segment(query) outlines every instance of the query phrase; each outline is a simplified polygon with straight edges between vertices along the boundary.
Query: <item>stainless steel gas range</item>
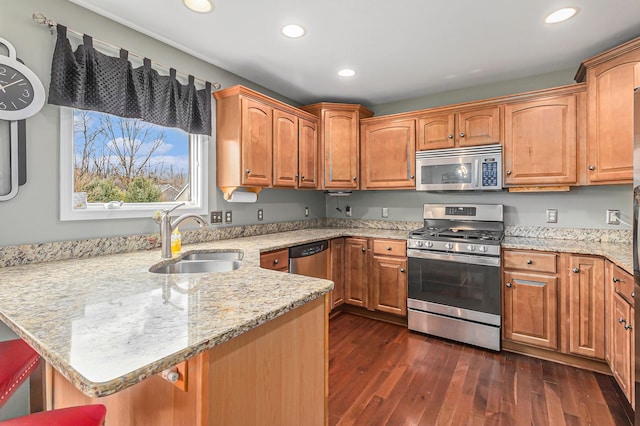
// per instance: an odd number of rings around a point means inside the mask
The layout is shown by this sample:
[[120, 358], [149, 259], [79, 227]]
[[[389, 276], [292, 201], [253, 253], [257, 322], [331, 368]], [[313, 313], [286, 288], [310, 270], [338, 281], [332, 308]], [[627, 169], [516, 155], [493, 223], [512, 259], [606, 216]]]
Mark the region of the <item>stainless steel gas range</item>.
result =
[[504, 232], [503, 205], [469, 204], [425, 204], [423, 209], [424, 227], [410, 233], [407, 243], [408, 269], [408, 323], [409, 329], [499, 351], [501, 338], [501, 322], [500, 247]]

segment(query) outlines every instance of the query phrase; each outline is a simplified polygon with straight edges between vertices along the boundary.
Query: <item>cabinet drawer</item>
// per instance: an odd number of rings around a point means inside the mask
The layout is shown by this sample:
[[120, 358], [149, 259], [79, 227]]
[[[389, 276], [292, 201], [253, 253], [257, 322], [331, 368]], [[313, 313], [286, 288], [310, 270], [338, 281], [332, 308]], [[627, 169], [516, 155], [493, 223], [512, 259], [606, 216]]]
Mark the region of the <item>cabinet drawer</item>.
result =
[[378, 255], [399, 256], [406, 257], [406, 241], [402, 240], [374, 240], [373, 245], [373, 250], [374, 254]]
[[260, 257], [260, 266], [263, 268], [277, 270], [286, 272], [288, 269], [288, 262], [289, 260], [288, 249], [282, 249], [275, 251], [262, 253]]
[[619, 267], [614, 264], [612, 278], [614, 286], [616, 293], [620, 294], [623, 298], [633, 306], [634, 304], [634, 299], [632, 294], [634, 290], [634, 281], [633, 276], [628, 273]]
[[532, 271], [550, 273], [557, 273], [557, 255], [552, 253], [538, 252], [525, 252], [505, 250], [503, 258], [504, 266], [505, 269], [514, 269], [526, 271]]

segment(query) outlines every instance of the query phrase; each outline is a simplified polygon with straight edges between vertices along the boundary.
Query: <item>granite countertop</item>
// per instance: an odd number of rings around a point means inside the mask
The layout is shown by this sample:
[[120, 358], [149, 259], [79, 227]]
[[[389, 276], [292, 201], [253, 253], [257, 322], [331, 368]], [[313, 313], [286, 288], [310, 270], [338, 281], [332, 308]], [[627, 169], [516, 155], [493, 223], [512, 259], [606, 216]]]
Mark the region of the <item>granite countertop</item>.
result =
[[605, 257], [619, 266], [627, 272], [633, 275], [633, 246], [631, 242], [597, 242], [586, 240], [571, 240], [544, 238], [538, 238], [516, 237], [511, 236], [505, 238], [502, 244], [502, 249], [522, 249], [547, 251], [582, 254], [597, 255]]
[[94, 397], [104, 396], [120, 391], [148, 377], [252, 329], [325, 294], [334, 287], [331, 281], [263, 269], [259, 267], [260, 253], [304, 243], [343, 236], [406, 239], [407, 231], [371, 229], [335, 229], [311, 229], [195, 244], [183, 246], [183, 253], [206, 250], [234, 250], [243, 252], [243, 263], [239, 270], [223, 273], [167, 275], [150, 273], [148, 268], [163, 261], [158, 250], [41, 263], [0, 268], [0, 319], [38, 351], [42, 357], [86, 395]]

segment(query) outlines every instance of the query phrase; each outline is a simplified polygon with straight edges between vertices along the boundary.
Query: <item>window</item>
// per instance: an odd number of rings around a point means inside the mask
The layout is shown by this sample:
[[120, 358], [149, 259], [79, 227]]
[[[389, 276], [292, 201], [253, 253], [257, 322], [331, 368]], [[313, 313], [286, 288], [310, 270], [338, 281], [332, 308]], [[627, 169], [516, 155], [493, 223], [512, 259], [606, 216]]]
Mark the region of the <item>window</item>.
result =
[[103, 113], [63, 107], [61, 111], [61, 147], [60, 151], [61, 183], [60, 210], [62, 220], [81, 220], [146, 217], [150, 218], [159, 210], [170, 208], [180, 203], [186, 203], [179, 211], [203, 214], [207, 213], [207, 136], [189, 134], [179, 129], [167, 128], [135, 119], [127, 119]]

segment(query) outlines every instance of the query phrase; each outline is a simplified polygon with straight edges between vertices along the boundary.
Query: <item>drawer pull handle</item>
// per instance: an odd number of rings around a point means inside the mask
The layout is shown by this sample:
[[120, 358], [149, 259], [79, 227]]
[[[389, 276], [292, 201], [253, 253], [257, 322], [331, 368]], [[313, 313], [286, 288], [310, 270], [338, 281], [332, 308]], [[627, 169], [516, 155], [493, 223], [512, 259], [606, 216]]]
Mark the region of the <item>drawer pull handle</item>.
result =
[[390, 247], [389, 245], [386, 249], [389, 251], [393, 250], [392, 249], [391, 245]]
[[624, 330], [631, 330], [632, 328], [632, 326], [628, 324], [625, 324], [624, 328], [626, 329]]
[[275, 265], [279, 264], [279, 259], [275, 259], [274, 262], [274, 264], [277, 264]]
[[507, 282], [506, 285], [507, 288], [511, 288], [512, 287], [512, 283], [511, 282]]
[[618, 322], [622, 324], [622, 323], [626, 323], [626, 321], [623, 317], [619, 317], [618, 320]]
[[575, 273], [579, 273], [580, 272], [579, 268], [575, 267], [573, 269], [572, 267], [572, 271]]
[[529, 259], [525, 262], [529, 265], [530, 265], [534, 262], [530, 259]]

